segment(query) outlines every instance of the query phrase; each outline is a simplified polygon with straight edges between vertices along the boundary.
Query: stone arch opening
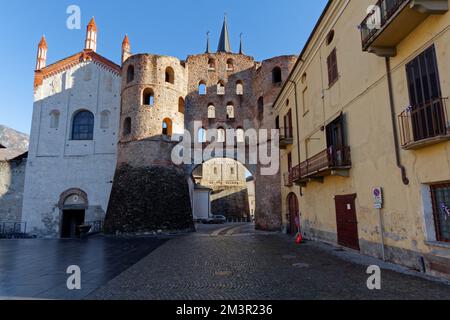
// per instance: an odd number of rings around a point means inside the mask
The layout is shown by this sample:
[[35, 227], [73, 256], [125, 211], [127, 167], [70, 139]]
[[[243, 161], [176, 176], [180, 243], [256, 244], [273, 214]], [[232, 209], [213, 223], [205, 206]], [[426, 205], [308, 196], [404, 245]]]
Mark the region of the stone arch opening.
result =
[[123, 129], [123, 135], [125, 136], [131, 134], [131, 119], [132, 118], [128, 117], [124, 120]]
[[154, 106], [154, 93], [153, 89], [149, 88], [147, 88], [143, 90], [142, 99], [142, 104], [145, 105], [150, 106]]
[[[201, 221], [215, 215], [224, 216], [228, 222], [240, 222], [255, 223], [256, 206], [255, 181], [253, 172], [247, 166], [236, 160], [231, 158], [212, 158], [193, 168], [190, 175], [195, 183], [196, 188], [201, 190], [210, 189], [211, 193], [209, 203], [198, 204], [194, 205], [193, 210], [194, 220]], [[209, 208], [208, 216], [201, 208]]]
[[272, 71], [272, 80], [273, 84], [278, 84], [282, 83], [282, 72], [281, 68], [277, 66]]
[[73, 116], [72, 123], [71, 140], [78, 141], [88, 141], [93, 140], [94, 136], [94, 124], [95, 118], [93, 113], [87, 110], [77, 110]]
[[175, 82], [175, 75], [174, 71], [172, 67], [167, 67], [165, 73], [165, 82], [167, 83], [174, 84]]
[[133, 81], [134, 79], [135, 73], [134, 66], [132, 65], [130, 65], [127, 70], [127, 83], [129, 83]]
[[185, 100], [181, 97], [180, 96], [178, 103], [178, 112], [184, 114], [185, 114]]
[[167, 136], [172, 136], [173, 130], [173, 124], [171, 119], [170, 118], [166, 118], [163, 120], [162, 129], [162, 135]]
[[198, 91], [199, 95], [206, 95], [207, 93], [207, 87], [206, 82], [202, 80], [202, 81], [199, 82]]

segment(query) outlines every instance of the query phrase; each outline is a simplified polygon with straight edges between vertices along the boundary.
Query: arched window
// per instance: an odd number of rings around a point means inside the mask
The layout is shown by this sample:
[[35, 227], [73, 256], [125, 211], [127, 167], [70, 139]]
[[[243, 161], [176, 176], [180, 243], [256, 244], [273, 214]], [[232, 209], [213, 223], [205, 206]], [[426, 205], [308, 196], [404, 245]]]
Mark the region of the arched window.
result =
[[227, 69], [228, 71], [232, 71], [234, 68], [234, 63], [233, 59], [228, 59], [227, 62]]
[[200, 81], [198, 88], [198, 91], [199, 95], [205, 95], [207, 94], [207, 90], [206, 83], [204, 81]]
[[215, 119], [216, 117], [216, 113], [215, 106], [211, 104], [208, 107], [208, 119]]
[[215, 68], [215, 60], [212, 58], [211, 57], [208, 61], [208, 69], [210, 70], [214, 70]]
[[185, 102], [183, 98], [181, 97], [179, 98], [178, 107], [178, 112], [184, 114], [185, 112]]
[[264, 98], [261, 96], [258, 100], [258, 112], [261, 116], [264, 112]]
[[234, 105], [232, 102], [229, 102], [227, 105], [227, 119], [233, 119], [235, 118], [235, 114]]
[[280, 67], [275, 67], [272, 71], [272, 81], [274, 84], [278, 84], [282, 82], [282, 71]]
[[217, 175], [218, 174], [218, 170], [217, 167], [214, 167], [214, 175]]
[[53, 129], [57, 129], [59, 127], [59, 123], [60, 113], [58, 110], [52, 110], [50, 114], [50, 128]]
[[225, 83], [223, 81], [219, 81], [217, 85], [217, 94], [220, 95], [225, 95]]
[[89, 111], [84, 110], [76, 112], [73, 118], [72, 127], [72, 140], [78, 140], [76, 141], [87, 140], [93, 140], [94, 124], [94, 114]]
[[145, 105], [150, 106], [154, 106], [154, 93], [152, 89], [150, 88], [146, 88], [143, 92], [142, 104]]
[[225, 142], [226, 132], [224, 128], [218, 128], [217, 133], [217, 142], [222, 143], [224, 143]]
[[244, 93], [244, 86], [242, 81], [240, 79], [238, 82], [237, 80], [236, 87], [236, 94], [239, 95], [243, 95]]
[[175, 76], [174, 71], [171, 67], [167, 67], [165, 73], [165, 82], [168, 83], [174, 84], [175, 82]]
[[242, 128], [238, 128], [236, 131], [236, 137], [237, 143], [244, 143], [245, 141], [245, 133], [243, 129]]
[[328, 33], [326, 43], [328, 45], [332, 44], [331, 43], [334, 39], [335, 35], [335, 31], [333, 30], [332, 30]]
[[172, 120], [168, 118], [167, 118], [163, 120], [162, 129], [162, 134], [166, 136], [172, 136]]
[[198, 142], [201, 143], [206, 143], [207, 141], [206, 130], [204, 128], [200, 128], [198, 131]]
[[131, 119], [132, 118], [128, 117], [124, 120], [123, 131], [123, 133], [125, 136], [131, 134]]
[[110, 125], [109, 123], [110, 119], [110, 111], [106, 110], [105, 110], [101, 112], [100, 127], [102, 129], [108, 129]]
[[130, 65], [127, 70], [127, 83], [129, 83], [133, 81], [134, 79], [135, 70], [134, 72], [134, 66]]

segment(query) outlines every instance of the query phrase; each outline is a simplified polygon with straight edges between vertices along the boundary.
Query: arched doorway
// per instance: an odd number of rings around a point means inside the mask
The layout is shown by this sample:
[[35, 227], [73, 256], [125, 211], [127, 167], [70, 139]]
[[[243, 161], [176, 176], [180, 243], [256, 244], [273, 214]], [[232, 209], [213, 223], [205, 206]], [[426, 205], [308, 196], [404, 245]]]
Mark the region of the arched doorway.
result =
[[288, 196], [287, 200], [288, 214], [287, 212], [288, 224], [287, 233], [293, 235], [295, 235], [298, 231], [296, 220], [300, 221], [299, 220], [299, 205], [297, 195], [291, 192]]
[[62, 239], [79, 238], [80, 234], [79, 226], [83, 225], [85, 222], [86, 211], [88, 208], [88, 201], [87, 194], [81, 190], [77, 189], [70, 189], [62, 194], [60, 198], [59, 206], [61, 211], [60, 228], [60, 236]]

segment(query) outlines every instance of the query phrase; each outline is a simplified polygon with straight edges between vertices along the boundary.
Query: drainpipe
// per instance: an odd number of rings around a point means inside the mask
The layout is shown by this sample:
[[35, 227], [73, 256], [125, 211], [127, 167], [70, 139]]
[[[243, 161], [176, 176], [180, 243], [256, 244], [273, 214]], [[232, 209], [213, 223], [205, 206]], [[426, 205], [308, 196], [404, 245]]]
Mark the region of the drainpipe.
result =
[[396, 117], [394, 99], [392, 79], [390, 59], [389, 57], [385, 57], [386, 69], [387, 79], [388, 83], [388, 87], [389, 99], [393, 131], [393, 137], [395, 146], [395, 150], [396, 160], [397, 166], [401, 171], [402, 180], [404, 185], [409, 185], [410, 181], [407, 176], [406, 172], [406, 168], [401, 164], [400, 149]]
[[[294, 84], [295, 96], [295, 103], [296, 123], [296, 127], [297, 141], [298, 147], [297, 145], [298, 155], [298, 165], [300, 165], [301, 161], [300, 142], [300, 133], [299, 118], [298, 95], [297, 84], [295, 81], [289, 80], [288, 81], [293, 84]], [[301, 198], [303, 195], [302, 188], [300, 184], [299, 186], [299, 190]]]

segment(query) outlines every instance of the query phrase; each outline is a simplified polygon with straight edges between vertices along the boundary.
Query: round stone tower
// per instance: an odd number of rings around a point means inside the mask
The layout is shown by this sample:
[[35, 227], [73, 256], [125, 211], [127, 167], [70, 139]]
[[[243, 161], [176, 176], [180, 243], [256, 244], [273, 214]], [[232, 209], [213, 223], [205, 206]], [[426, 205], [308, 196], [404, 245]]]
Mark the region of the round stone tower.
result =
[[187, 86], [187, 71], [185, 65], [178, 59], [171, 57], [146, 54], [128, 56], [122, 67], [122, 98], [120, 135], [118, 149], [118, 163], [105, 224], [106, 231], [112, 233], [119, 231], [129, 233], [162, 230], [185, 230], [193, 228], [193, 222], [189, 187], [183, 168], [175, 166], [171, 160], [172, 149], [177, 144], [170, 138], [175, 134], [183, 134], [185, 119], [185, 101]]

